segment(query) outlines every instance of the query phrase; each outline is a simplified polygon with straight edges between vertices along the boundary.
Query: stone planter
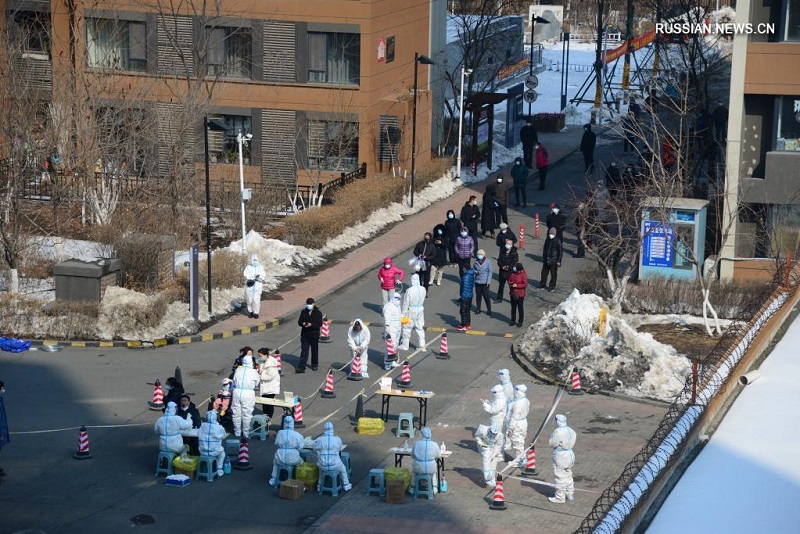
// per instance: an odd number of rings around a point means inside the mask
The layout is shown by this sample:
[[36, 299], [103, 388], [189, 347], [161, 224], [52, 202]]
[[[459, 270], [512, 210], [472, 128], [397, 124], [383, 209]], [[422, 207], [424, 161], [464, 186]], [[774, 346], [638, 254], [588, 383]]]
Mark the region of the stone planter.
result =
[[560, 132], [565, 126], [565, 114], [549, 114], [540, 114], [534, 115], [533, 122], [538, 132]]

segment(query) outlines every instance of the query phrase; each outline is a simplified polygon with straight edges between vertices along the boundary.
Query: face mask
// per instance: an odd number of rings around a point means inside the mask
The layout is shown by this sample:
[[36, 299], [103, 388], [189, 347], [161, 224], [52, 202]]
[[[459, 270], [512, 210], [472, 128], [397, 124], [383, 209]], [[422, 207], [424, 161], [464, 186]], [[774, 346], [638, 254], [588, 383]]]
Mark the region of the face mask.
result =
[[1, 390], [0, 388], [0, 396], [4, 396], [5, 392], [6, 392], [6, 388], [4, 386]]
[[438, 230], [437, 233], [438, 235], [442, 235], [443, 231], [442, 233], [442, 230]]
[[549, 234], [549, 238], [551, 239], [553, 239], [557, 236], [553, 234]]
[[506, 244], [505, 247], [506, 250], [510, 250], [512, 247], [512, 245], [508, 244]]
[[384, 268], [387, 269], [391, 268], [391, 264], [384, 264]]
[[504, 181], [501, 179], [497, 179], [497, 183], [500, 184]]
[[515, 267], [511, 269], [513, 270], [512, 271], [516, 273], [517, 271], [518, 273], [518, 269]]
[[484, 255], [477, 255], [477, 259], [479, 260], [483, 260], [484, 259]]
[[314, 307], [314, 305], [312, 304], [308, 304], [307, 306], [306, 304], [306, 309], [310, 311], [312, 311]]
[[559, 208], [554, 208], [553, 211], [554, 214], [558, 214], [560, 210]]
[[172, 388], [173, 387], [169, 385], [165, 385], [164, 388], [166, 391], [170, 391]]
[[454, 217], [454, 215], [452, 214], [448, 214], [448, 219], [453, 219]]
[[265, 362], [265, 359], [263, 357], [259, 357], [257, 360], [258, 364], [259, 362], [260, 364]]
[[462, 232], [459, 234], [463, 237], [465, 237], [469, 234], [466, 232]]
[[258, 267], [259, 263], [258, 261], [255, 261], [251, 262], [251, 264], [253, 267]]

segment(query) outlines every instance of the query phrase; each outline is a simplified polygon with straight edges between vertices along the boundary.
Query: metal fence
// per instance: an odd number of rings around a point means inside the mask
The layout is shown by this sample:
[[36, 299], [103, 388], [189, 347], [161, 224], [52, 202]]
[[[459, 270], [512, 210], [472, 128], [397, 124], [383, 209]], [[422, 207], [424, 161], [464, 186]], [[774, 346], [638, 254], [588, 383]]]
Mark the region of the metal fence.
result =
[[690, 378], [672, 403], [653, 435], [634, 458], [625, 467], [620, 477], [603, 492], [576, 532], [580, 533], [605, 532], [617, 532], [625, 528], [625, 521], [650, 494], [656, 481], [669, 474], [669, 470], [680, 458], [682, 449], [687, 445], [688, 436], [700, 419], [699, 415], [724, 386], [736, 378], [731, 372], [748, 350], [753, 339], [779, 307], [774, 306], [776, 302], [797, 289], [797, 280], [788, 289], [775, 285], [753, 297], [705, 360], [699, 370], [696, 389]]

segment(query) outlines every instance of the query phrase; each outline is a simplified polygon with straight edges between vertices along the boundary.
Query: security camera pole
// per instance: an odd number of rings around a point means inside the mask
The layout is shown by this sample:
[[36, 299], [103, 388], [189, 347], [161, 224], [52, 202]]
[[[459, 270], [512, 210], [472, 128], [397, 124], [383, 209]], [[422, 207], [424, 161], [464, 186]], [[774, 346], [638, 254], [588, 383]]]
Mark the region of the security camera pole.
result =
[[472, 69], [461, 68], [461, 80], [459, 104], [459, 122], [458, 137], [457, 160], [456, 178], [460, 179], [462, 163], [462, 132], [463, 126], [464, 104], [464, 91], [465, 77], [472, 75]]
[[243, 144], [250, 141], [252, 138], [252, 134], [243, 135], [241, 129], [240, 129], [237, 136], [239, 156], [240, 193], [241, 216], [242, 230], [242, 253], [246, 255], [246, 230], [245, 207], [244, 169], [243, 158]]

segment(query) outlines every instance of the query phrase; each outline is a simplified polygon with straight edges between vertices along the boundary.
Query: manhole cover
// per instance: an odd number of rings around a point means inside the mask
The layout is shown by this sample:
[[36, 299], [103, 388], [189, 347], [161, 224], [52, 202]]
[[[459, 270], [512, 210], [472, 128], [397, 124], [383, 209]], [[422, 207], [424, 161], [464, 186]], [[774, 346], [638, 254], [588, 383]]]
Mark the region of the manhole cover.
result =
[[144, 525], [151, 524], [155, 523], [155, 519], [151, 516], [146, 514], [140, 514], [130, 519], [134, 525]]

